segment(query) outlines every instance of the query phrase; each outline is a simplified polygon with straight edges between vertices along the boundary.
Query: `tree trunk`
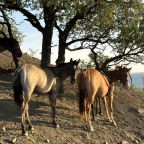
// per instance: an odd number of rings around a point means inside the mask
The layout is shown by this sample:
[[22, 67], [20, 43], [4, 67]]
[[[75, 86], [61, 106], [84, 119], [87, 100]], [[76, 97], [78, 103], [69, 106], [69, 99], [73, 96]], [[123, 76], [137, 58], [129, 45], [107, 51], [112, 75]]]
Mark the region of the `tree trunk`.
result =
[[52, 40], [53, 28], [52, 25], [50, 30], [50, 28], [45, 30], [43, 34], [42, 44], [42, 48], [41, 61], [41, 67], [44, 68], [48, 66], [51, 62], [51, 46]]
[[66, 40], [64, 36], [62, 35], [60, 35], [59, 38], [59, 44], [58, 53], [58, 57], [56, 61], [56, 65], [61, 64], [59, 63], [64, 63], [65, 62], [65, 58], [66, 44]]

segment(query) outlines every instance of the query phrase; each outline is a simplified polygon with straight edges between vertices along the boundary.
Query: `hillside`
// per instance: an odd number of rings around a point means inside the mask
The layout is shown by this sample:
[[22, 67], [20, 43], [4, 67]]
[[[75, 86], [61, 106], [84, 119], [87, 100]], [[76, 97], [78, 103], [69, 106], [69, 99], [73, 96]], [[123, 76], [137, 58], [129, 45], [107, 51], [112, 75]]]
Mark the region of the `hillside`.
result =
[[[51, 122], [50, 108], [47, 96], [43, 95], [39, 95], [35, 94], [30, 102], [30, 115], [33, 125], [35, 129], [35, 133], [28, 136], [30, 137], [21, 136], [21, 128], [20, 121], [21, 123], [20, 114], [20, 109], [16, 105], [13, 100], [12, 81], [11, 70], [14, 67], [10, 65], [12, 60], [9, 53], [5, 52], [0, 54], [0, 111], [0, 144], [9, 144], [13, 143], [20, 144], [48, 144], [46, 143], [55, 144], [129, 144], [144, 143], [144, 91], [140, 91], [133, 89], [125, 90], [121, 88], [117, 87], [114, 94], [114, 117], [117, 123], [117, 127], [112, 125], [107, 121], [105, 110], [103, 110], [103, 114], [97, 117], [92, 123], [94, 127], [94, 132], [90, 132], [83, 129], [83, 121], [80, 119], [78, 111], [78, 99], [77, 88], [76, 84], [71, 86], [68, 78], [65, 82], [65, 93], [59, 96], [57, 102], [57, 120], [61, 128], [57, 129], [53, 128]], [[32, 63], [36, 65], [40, 63], [38, 59], [32, 58], [25, 53], [21, 59], [21, 63]]]

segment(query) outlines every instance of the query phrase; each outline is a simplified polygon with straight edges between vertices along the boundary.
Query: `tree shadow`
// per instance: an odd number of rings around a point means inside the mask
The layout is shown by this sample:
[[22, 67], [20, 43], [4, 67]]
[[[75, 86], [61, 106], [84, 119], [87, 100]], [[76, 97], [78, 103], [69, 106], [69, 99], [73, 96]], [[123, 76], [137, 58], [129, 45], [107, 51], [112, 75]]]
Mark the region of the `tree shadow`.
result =
[[17, 122], [18, 121], [19, 111], [17, 109], [16, 104], [15, 106], [14, 101], [7, 99], [1, 99], [0, 102], [0, 120], [2, 121], [13, 122], [13, 121]]

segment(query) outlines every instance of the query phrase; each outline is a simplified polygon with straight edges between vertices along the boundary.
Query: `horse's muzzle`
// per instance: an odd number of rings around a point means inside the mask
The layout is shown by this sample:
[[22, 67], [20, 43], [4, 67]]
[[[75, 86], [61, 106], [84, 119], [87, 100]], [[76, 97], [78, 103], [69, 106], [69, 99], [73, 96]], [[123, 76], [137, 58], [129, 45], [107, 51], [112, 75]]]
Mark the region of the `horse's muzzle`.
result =
[[21, 52], [17, 54], [17, 58], [23, 57], [22, 56], [22, 52]]

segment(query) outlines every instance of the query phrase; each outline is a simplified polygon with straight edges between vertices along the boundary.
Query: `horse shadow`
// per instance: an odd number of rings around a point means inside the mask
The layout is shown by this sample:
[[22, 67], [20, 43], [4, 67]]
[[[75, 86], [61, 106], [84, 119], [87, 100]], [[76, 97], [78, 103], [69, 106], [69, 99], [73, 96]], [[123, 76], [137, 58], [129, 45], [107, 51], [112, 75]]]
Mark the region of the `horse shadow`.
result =
[[[10, 122], [18, 122], [22, 121], [19, 119], [21, 119], [20, 114], [21, 116], [21, 108], [15, 104], [14, 100], [10, 99], [1, 99], [0, 102], [0, 119], [1, 121]], [[49, 107], [49, 105], [44, 103], [45, 102], [37, 102], [31, 101], [30, 104], [30, 110], [29, 112], [31, 117], [36, 116], [48, 115], [47, 116], [48, 118], [51, 117], [50, 112], [48, 111], [38, 109], [43, 106], [45, 106]], [[34, 121], [34, 124], [40, 123], [40, 121], [34, 120], [32, 118], [32, 121]]]
[[[15, 123], [21, 123], [21, 108], [18, 106], [16, 104], [13, 99], [12, 86], [12, 82], [11, 69], [9, 73], [7, 70], [5, 70], [1, 71], [1, 66], [0, 69], [0, 94], [4, 93], [0, 99], [0, 120], [1, 122], [4, 121], [4, 123], [10, 123], [8, 122]], [[51, 122], [51, 110], [48, 98], [48, 95], [47, 98], [47, 102], [41, 100], [42, 95], [40, 94], [39, 93], [37, 97], [33, 97], [31, 101], [29, 103], [29, 112], [31, 121], [33, 125], [46, 125], [50, 127], [54, 127], [53, 126]], [[60, 99], [58, 103], [56, 106], [57, 113], [56, 115], [60, 121], [64, 119], [66, 119], [66, 121], [70, 121], [70, 120], [75, 118], [75, 116], [73, 115], [68, 115], [63, 112], [69, 110], [68, 108], [61, 105], [61, 101]], [[63, 128], [68, 129], [72, 128], [74, 126], [73, 125], [69, 126], [67, 123], [65, 124], [64, 125], [62, 121], [61, 123]], [[64, 95], [64, 98], [67, 99], [75, 100], [76, 97], [69, 95]], [[43, 117], [45, 118], [39, 119], [39, 117]], [[79, 127], [76, 125], [75, 124], [74, 127]], [[38, 101], [37, 99], [38, 97]]]

